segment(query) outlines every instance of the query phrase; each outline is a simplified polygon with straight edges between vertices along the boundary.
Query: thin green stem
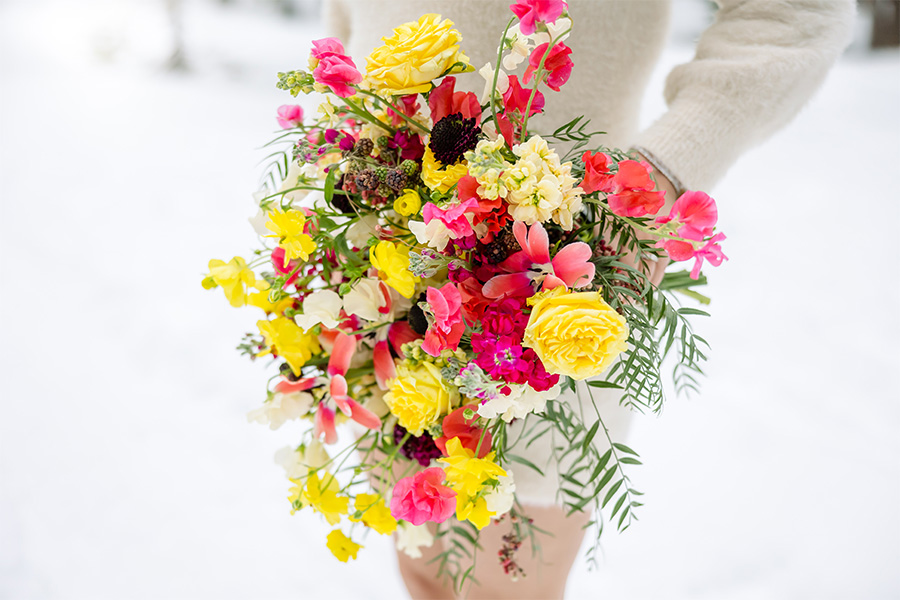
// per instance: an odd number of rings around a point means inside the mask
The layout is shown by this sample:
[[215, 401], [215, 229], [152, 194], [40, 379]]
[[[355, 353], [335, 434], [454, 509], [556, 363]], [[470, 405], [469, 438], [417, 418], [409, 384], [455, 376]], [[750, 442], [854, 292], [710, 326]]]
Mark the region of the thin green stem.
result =
[[409, 117], [388, 101], [374, 93], [361, 89], [357, 87], [357, 92], [384, 102], [391, 108], [391, 110], [409, 124], [411, 128], [416, 128], [424, 131], [430, 134], [431, 129], [425, 126], [424, 124], [417, 122]]
[[498, 51], [497, 61], [496, 61], [489, 101], [492, 111], [492, 115], [495, 127], [499, 134], [499, 126], [496, 109], [496, 103], [494, 97], [500, 70], [502, 63], [502, 58], [507, 34], [516, 17], [512, 17], [508, 22], [504, 31]]
[[527, 136], [527, 125], [532, 104], [536, 96], [543, 73], [544, 64], [552, 49], [556, 44], [560, 40], [571, 31], [571, 27], [557, 37], [551, 40], [545, 52], [542, 57], [535, 75], [535, 84], [527, 104], [523, 120], [522, 131], [522, 136], [524, 140]]

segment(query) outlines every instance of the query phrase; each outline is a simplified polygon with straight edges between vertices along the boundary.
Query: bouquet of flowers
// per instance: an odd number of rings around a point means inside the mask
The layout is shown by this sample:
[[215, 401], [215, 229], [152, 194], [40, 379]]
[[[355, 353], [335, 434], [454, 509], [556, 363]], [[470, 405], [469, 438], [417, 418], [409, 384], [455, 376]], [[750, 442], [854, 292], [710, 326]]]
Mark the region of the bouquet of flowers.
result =
[[[369, 56], [363, 73], [334, 37], [313, 41], [308, 69], [278, 73], [278, 87], [292, 93], [324, 93], [315, 118], [307, 119], [300, 105], [278, 108], [279, 133], [252, 224], [261, 237], [252, 259], [212, 260], [203, 287], [221, 287], [232, 306], [252, 305], [265, 314], [238, 348], [256, 360], [267, 356], [276, 366], [263, 405], [248, 416], [275, 429], [290, 419], [310, 421], [296, 447], [283, 449], [276, 458], [288, 470], [291, 509], [318, 511], [334, 527], [325, 544], [341, 562], [356, 557], [364, 532], [397, 533], [399, 547], [415, 557], [434, 537], [423, 524], [438, 523], [437, 535], [456, 538], [440, 556], [442, 570], [458, 584], [467, 574], [461, 563], [475, 548], [479, 531], [495, 520], [509, 517], [515, 532], [500, 556], [503, 569], [521, 576], [513, 553], [521, 540], [536, 534], [516, 498], [514, 470], [542, 471], [524, 452], [530, 442], [553, 429], [568, 442], [552, 451], [568, 468], [560, 474], [560, 502], [570, 511], [593, 511], [597, 535], [608, 518], [626, 529], [641, 503], [624, 469], [640, 463], [634, 450], [611, 439], [599, 413], [579, 415], [560, 396], [586, 379], [587, 388], [616, 388], [631, 409], [659, 411], [664, 400], [660, 369], [666, 355], [675, 354], [675, 389], [695, 389], [706, 342], [694, 334], [687, 318], [704, 312], [678, 305], [674, 292], [707, 302], [693, 287], [704, 283], [700, 266], [722, 262], [715, 201], [703, 192], [685, 192], [663, 217], [654, 216], [666, 203], [647, 165], [624, 151], [600, 146], [580, 115], [550, 134], [538, 135], [528, 121], [546, 106], [542, 87], [559, 93], [574, 65], [565, 42], [573, 23], [562, 0], [518, 0], [503, 33], [496, 61], [477, 72], [485, 81], [484, 96], [456, 90], [456, 76], [474, 72], [452, 22], [432, 13], [397, 27]], [[647, 264], [667, 256], [675, 261], [694, 260], [692, 271], [669, 272], [659, 286], [650, 283]], [[355, 440], [338, 446], [337, 424], [355, 422]], [[509, 436], [511, 422], [525, 422], [520, 436]], [[603, 454], [592, 441], [597, 437], [609, 441]]]

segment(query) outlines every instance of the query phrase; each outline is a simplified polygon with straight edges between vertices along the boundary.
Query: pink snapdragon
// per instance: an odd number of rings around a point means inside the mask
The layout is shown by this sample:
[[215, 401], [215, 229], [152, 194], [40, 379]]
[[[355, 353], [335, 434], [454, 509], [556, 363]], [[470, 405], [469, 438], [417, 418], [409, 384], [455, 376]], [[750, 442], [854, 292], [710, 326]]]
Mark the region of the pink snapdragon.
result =
[[455, 352], [465, 330], [465, 326], [461, 311], [462, 302], [460, 292], [451, 281], [440, 288], [428, 287], [426, 294], [426, 299], [434, 317], [434, 321], [428, 328], [421, 349], [432, 356], [438, 357], [445, 348]]
[[655, 183], [650, 175], [650, 167], [647, 163], [629, 160], [619, 162], [619, 169], [614, 178], [615, 193], [608, 196], [607, 200], [612, 211], [618, 215], [628, 217], [640, 217], [650, 214], [654, 214], [665, 204], [665, 191], [654, 191]]
[[317, 83], [328, 86], [337, 95], [344, 98], [353, 96], [355, 92], [351, 86], [362, 81], [362, 77], [351, 58], [345, 54], [342, 43], [337, 38], [325, 38], [313, 41], [313, 48], [310, 54], [310, 66], [313, 70], [313, 78]]
[[280, 127], [284, 129], [291, 129], [297, 127], [302, 123], [304, 112], [301, 106], [297, 105], [283, 105], [277, 108], [277, 115], [276, 119]]
[[540, 222], [533, 224], [529, 230], [524, 222], [516, 221], [513, 225], [513, 233], [522, 250], [507, 258], [500, 266], [507, 273], [492, 277], [483, 288], [484, 296], [491, 298], [502, 298], [512, 296], [531, 296], [538, 284], [542, 290], [548, 290], [559, 286], [582, 287], [589, 285], [594, 278], [595, 266], [589, 261], [593, 254], [590, 246], [582, 242], [571, 243], [563, 247], [551, 261], [548, 234]]
[[519, 27], [521, 32], [525, 35], [531, 35], [536, 31], [536, 22], [554, 23], [568, 7], [566, 2], [562, 0], [517, 0], [517, 2], [509, 6], [510, 10], [520, 19]]
[[394, 486], [390, 507], [391, 513], [396, 519], [403, 519], [417, 526], [429, 522], [441, 523], [445, 521], [455, 512], [456, 504], [455, 498], [456, 492], [443, 484], [446, 474], [442, 468], [432, 467], [419, 472], [412, 476], [400, 479]]
[[547, 86], [558, 92], [563, 85], [568, 81], [574, 64], [569, 56], [573, 51], [561, 42], [557, 42], [547, 54], [548, 43], [543, 43], [534, 49], [529, 58], [529, 64], [523, 76], [523, 83], [529, 83], [534, 73], [540, 65], [543, 58], [545, 74]]

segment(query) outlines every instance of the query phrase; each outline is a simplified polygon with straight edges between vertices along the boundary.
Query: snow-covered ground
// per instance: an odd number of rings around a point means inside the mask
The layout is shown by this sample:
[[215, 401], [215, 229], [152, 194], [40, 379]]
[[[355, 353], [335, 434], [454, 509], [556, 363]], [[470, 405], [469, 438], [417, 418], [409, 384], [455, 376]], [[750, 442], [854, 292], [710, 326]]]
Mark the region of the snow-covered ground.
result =
[[[271, 455], [297, 438], [290, 424], [277, 432], [245, 422], [245, 413], [260, 403], [265, 374], [232, 349], [255, 319], [199, 287], [208, 259], [243, 253], [255, 240], [247, 221], [263, 143], [274, 124], [274, 108], [289, 98], [274, 88], [274, 72], [304, 64], [309, 40], [320, 33], [315, 21], [284, 20], [247, 2], [225, 9], [207, 0], [187, 1], [185, 19], [189, 73], [164, 72], [168, 36], [162, 1], [86, 0], [82, 2], [10, 0], [0, 5], [0, 332], [0, 598], [401, 598], [404, 594], [388, 540], [370, 536], [358, 562], [341, 566], [324, 549], [325, 526], [312, 514], [289, 515], [284, 477]], [[730, 263], [710, 273], [713, 319], [700, 327], [715, 349], [701, 398], [672, 400], [662, 418], [642, 418], [629, 442], [645, 459], [633, 476], [647, 498], [638, 523], [624, 535], [608, 534], [600, 571], [575, 567], [569, 598], [675, 599], [900, 598], [900, 418], [897, 225], [900, 217], [900, 55], [895, 51], [869, 55], [858, 45], [841, 60], [819, 95], [790, 127], [743, 159], [716, 190]], [[659, 91], [667, 68], [690, 57], [690, 47], [677, 35], [656, 76], [645, 108], [647, 121], [664, 109]]]

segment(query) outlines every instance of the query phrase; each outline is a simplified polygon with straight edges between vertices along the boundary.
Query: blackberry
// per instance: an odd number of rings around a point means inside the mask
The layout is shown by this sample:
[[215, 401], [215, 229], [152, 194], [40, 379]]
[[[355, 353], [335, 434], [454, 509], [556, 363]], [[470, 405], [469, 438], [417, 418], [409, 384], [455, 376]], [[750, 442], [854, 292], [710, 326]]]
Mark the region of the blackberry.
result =
[[413, 304], [408, 313], [407, 319], [412, 330], [419, 335], [423, 335], [427, 332], [428, 326], [428, 322], [423, 310], [417, 304], [426, 300], [426, 294], [422, 293], [419, 297]]
[[380, 183], [384, 183], [388, 172], [388, 168], [384, 166], [379, 166], [374, 168], [375, 175]]
[[489, 263], [494, 264], [498, 264], [504, 261], [511, 255], [520, 250], [522, 250], [511, 230], [507, 229], [503, 229], [497, 234], [492, 242], [484, 247], [483, 254]]
[[366, 157], [370, 155], [374, 148], [374, 144], [372, 140], [367, 138], [361, 138], [355, 143], [354, 148], [354, 152], [357, 156]]
[[389, 143], [391, 141], [389, 137], [385, 136], [380, 136], [376, 141], [377, 145], [381, 148], [387, 148]]
[[385, 184], [395, 191], [399, 192], [403, 190], [407, 182], [407, 174], [400, 169], [390, 169], [385, 178]]
[[409, 159], [405, 159], [400, 165], [400, 169], [410, 178], [414, 177], [417, 173], [419, 169], [418, 164], [414, 161]]
[[392, 189], [387, 185], [382, 183], [377, 187], [376, 192], [379, 195], [385, 198], [394, 195]]
[[355, 183], [360, 190], [373, 191], [379, 186], [379, 181], [373, 169], [365, 169], [356, 176]]
[[474, 149], [477, 143], [480, 130], [476, 124], [475, 118], [463, 119], [461, 112], [446, 116], [437, 122], [432, 129], [429, 147], [437, 160], [445, 165], [453, 164], [459, 161], [467, 151]]

